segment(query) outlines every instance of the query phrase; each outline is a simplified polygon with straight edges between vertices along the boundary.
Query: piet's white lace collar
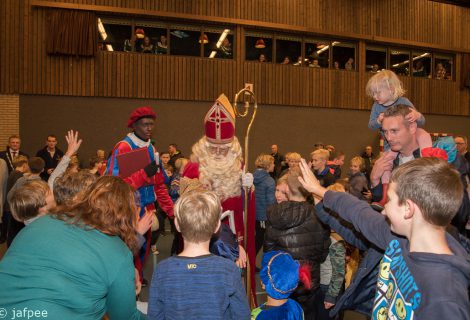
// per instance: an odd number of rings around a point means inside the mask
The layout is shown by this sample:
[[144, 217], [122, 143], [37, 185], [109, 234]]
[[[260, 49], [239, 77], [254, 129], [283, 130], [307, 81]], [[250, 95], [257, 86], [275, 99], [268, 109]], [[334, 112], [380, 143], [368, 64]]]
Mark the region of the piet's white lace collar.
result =
[[144, 141], [142, 140], [137, 136], [136, 136], [134, 132], [132, 132], [127, 135], [130, 138], [134, 144], [141, 148], [144, 147], [148, 147], [150, 144], [150, 138], [148, 141]]

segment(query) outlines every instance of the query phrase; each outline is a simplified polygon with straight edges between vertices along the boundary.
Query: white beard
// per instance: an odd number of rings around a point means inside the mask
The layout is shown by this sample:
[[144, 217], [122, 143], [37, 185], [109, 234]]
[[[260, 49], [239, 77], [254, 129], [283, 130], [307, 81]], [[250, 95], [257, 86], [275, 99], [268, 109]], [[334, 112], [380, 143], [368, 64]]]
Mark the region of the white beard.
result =
[[230, 149], [225, 157], [221, 159], [216, 159], [208, 152], [208, 148], [211, 144], [203, 137], [192, 148], [193, 154], [196, 156], [199, 163], [199, 178], [200, 182], [218, 195], [221, 201], [241, 195], [241, 176], [242, 172], [241, 163], [241, 148], [235, 136], [233, 143], [230, 143]]

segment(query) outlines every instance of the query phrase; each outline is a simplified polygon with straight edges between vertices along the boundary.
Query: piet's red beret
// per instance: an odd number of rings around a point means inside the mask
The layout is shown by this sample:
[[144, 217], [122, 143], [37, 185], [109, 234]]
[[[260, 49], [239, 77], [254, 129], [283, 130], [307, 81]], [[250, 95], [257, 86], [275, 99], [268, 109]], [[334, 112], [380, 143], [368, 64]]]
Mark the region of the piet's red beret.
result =
[[148, 106], [144, 106], [136, 109], [131, 113], [127, 126], [130, 128], [132, 127], [132, 124], [139, 120], [143, 118], [149, 118], [156, 119], [156, 115], [154, 111]]

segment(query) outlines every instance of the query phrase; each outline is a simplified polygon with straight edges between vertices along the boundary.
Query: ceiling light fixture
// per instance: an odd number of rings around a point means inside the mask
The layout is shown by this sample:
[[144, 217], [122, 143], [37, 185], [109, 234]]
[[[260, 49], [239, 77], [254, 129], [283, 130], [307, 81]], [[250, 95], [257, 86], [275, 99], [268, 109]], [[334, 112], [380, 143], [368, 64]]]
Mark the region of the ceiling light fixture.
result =
[[199, 43], [201, 44], [205, 44], [209, 43], [209, 41], [207, 36], [204, 32], [200, 37], [199, 39]]
[[255, 44], [255, 48], [260, 49], [264, 49], [266, 46], [264, 40], [261, 38], [257, 40]]

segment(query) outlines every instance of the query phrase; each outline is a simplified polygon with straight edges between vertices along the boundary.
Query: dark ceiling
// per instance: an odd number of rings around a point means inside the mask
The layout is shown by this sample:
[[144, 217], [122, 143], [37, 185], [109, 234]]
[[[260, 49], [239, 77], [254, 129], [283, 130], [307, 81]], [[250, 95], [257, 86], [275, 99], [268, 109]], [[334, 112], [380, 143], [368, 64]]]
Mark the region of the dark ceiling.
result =
[[431, 0], [437, 2], [446, 3], [463, 7], [470, 8], [470, 0]]

